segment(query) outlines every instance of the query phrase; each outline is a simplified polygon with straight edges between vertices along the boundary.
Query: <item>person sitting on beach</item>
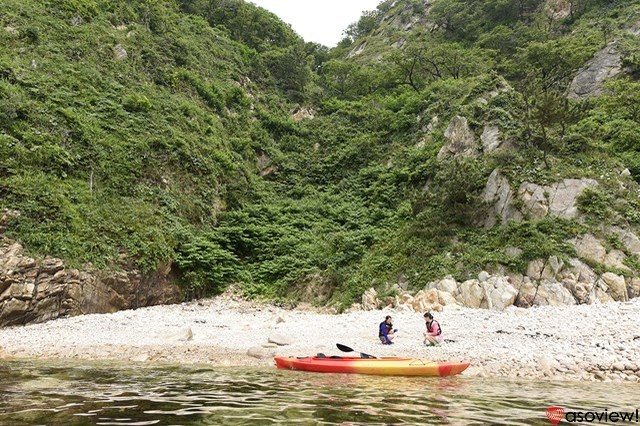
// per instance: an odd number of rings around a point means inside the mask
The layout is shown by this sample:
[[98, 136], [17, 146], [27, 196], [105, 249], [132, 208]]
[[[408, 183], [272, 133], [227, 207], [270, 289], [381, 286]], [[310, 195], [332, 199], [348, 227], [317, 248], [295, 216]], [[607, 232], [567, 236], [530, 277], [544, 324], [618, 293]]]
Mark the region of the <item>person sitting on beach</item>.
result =
[[434, 320], [433, 315], [429, 312], [424, 314], [426, 329], [424, 332], [424, 344], [431, 346], [440, 346], [443, 340], [443, 336], [441, 328], [438, 322]]
[[384, 321], [380, 323], [379, 328], [379, 338], [383, 344], [392, 344], [396, 333], [398, 329], [393, 329], [392, 318], [391, 316], [387, 315]]

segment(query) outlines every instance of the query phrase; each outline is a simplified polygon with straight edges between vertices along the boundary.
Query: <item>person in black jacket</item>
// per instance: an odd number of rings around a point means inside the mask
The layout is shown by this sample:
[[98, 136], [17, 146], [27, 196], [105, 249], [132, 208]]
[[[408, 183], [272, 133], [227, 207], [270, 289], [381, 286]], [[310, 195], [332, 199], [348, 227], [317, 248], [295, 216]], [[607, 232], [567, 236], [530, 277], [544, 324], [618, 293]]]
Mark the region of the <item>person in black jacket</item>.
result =
[[383, 344], [392, 344], [395, 337], [395, 333], [397, 332], [397, 329], [393, 329], [392, 318], [391, 316], [387, 315], [384, 321], [380, 323], [379, 328], [379, 338]]

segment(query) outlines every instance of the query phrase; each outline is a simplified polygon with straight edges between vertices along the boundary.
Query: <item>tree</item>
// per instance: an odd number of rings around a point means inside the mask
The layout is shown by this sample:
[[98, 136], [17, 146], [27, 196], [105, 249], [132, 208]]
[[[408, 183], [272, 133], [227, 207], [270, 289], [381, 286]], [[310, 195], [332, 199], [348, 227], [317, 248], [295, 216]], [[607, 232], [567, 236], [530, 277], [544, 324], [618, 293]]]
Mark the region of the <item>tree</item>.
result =
[[462, 29], [469, 20], [467, 14], [468, 7], [463, 1], [457, 0], [450, 1], [443, 1], [435, 3], [432, 7], [429, 14], [431, 20], [439, 27], [444, 29], [449, 33], [454, 33]]
[[396, 70], [397, 79], [395, 84], [400, 85], [404, 84], [408, 85], [417, 92], [419, 92], [423, 86], [424, 78], [423, 72], [421, 64], [422, 60], [422, 53], [421, 49], [407, 49], [405, 50], [392, 52], [386, 59]]
[[262, 58], [267, 69], [275, 81], [276, 85], [282, 89], [296, 100], [301, 100], [304, 94], [306, 85], [311, 79], [311, 72], [308, 61], [308, 55], [305, 49], [305, 45], [301, 42], [297, 44], [286, 48], [271, 49], [263, 53]]
[[529, 110], [528, 119], [532, 121], [539, 126], [542, 134], [542, 141], [541, 148], [543, 152], [543, 158], [546, 168], [550, 167], [547, 159], [549, 148], [550, 130], [557, 124], [566, 119], [568, 111], [568, 103], [566, 98], [557, 92], [547, 91], [539, 93], [532, 98]]
[[575, 52], [576, 48], [571, 49], [565, 43], [555, 40], [545, 42], [532, 42], [525, 48], [520, 50], [520, 54], [517, 61], [519, 73], [518, 79], [522, 82], [521, 85], [531, 88], [539, 89], [543, 92], [554, 90], [563, 90], [569, 79], [579, 67], [583, 64], [588, 54], [583, 51]]
[[377, 28], [383, 16], [382, 12], [378, 10], [372, 11], [365, 11], [357, 22], [350, 24], [343, 33], [353, 41], [368, 35]]
[[386, 61], [394, 70], [396, 85], [408, 85], [416, 91], [420, 91], [430, 81], [448, 78], [458, 79], [479, 74], [492, 66], [493, 61], [485, 50], [474, 48], [469, 50], [458, 43], [413, 42], [401, 51], [396, 51], [386, 57]]
[[180, 0], [182, 11], [204, 16], [211, 26], [223, 26], [228, 29], [234, 39], [240, 41], [261, 52], [274, 47], [287, 47], [298, 42], [299, 38], [289, 25], [280, 20], [276, 15], [251, 3], [240, 0]]
[[340, 96], [344, 97], [349, 93], [351, 88], [350, 85], [354, 73], [358, 65], [351, 61], [331, 60], [332, 61], [324, 62], [323, 69], [324, 80], [329, 89]]

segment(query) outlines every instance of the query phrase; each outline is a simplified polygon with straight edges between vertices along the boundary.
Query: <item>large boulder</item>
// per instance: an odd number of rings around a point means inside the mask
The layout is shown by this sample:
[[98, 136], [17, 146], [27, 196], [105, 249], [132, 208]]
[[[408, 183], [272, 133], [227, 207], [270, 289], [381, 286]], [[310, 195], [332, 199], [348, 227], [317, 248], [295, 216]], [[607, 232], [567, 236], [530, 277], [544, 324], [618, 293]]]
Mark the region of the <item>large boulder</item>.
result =
[[570, 278], [578, 282], [583, 283], [588, 283], [593, 284], [598, 278], [598, 276], [592, 268], [583, 262], [578, 259], [574, 258], [570, 258], [568, 261], [568, 267], [567, 265], [565, 276], [567, 277], [572, 276]]
[[545, 188], [539, 185], [525, 182], [520, 187], [518, 191], [518, 197], [523, 203], [523, 211], [530, 219], [537, 220], [545, 218], [549, 212], [549, 201], [547, 197], [548, 193]]
[[464, 306], [472, 308], [486, 308], [487, 306], [485, 298], [486, 295], [483, 287], [482, 287], [477, 279], [471, 279], [473, 280], [468, 280], [460, 284], [456, 293], [454, 296], [458, 302]]
[[484, 282], [474, 279], [465, 281], [461, 284], [455, 297], [458, 302], [465, 306], [473, 308], [480, 308], [502, 310], [513, 304], [517, 295], [517, 291], [509, 283], [506, 277], [492, 277]]
[[495, 169], [489, 177], [482, 195], [482, 201], [489, 206], [486, 217], [482, 225], [488, 229], [494, 227], [498, 222], [504, 226], [509, 220], [520, 221], [523, 217], [513, 203], [514, 199], [514, 194], [506, 177], [500, 173], [499, 169]]
[[640, 256], [640, 239], [635, 233], [628, 229], [624, 229], [617, 227], [612, 227], [610, 230], [617, 236], [627, 252], [633, 255]]
[[583, 178], [581, 179], [566, 179], [551, 186], [551, 200], [549, 210], [551, 216], [569, 219], [577, 217], [578, 211], [576, 204], [577, 197], [581, 195], [584, 190], [588, 188], [594, 188], [598, 186], [598, 182], [592, 179]]
[[426, 288], [429, 289], [436, 289], [436, 290], [453, 294], [457, 292], [459, 284], [455, 279], [450, 276], [448, 276], [439, 281], [427, 284]]
[[280, 346], [290, 345], [293, 343], [293, 339], [291, 337], [278, 332], [273, 332], [268, 338], [268, 343], [273, 343]]
[[295, 122], [301, 121], [307, 119], [312, 119], [315, 117], [315, 113], [312, 109], [304, 108], [297, 108], [299, 109], [294, 110], [291, 117]]
[[542, 274], [545, 266], [544, 260], [540, 259], [537, 259], [532, 261], [528, 264], [526, 272], [526, 276], [533, 280], [538, 280], [542, 278]]
[[599, 263], [604, 263], [607, 254], [606, 250], [599, 240], [593, 234], [586, 234], [581, 237], [569, 240], [569, 243], [574, 246], [579, 257]]
[[624, 277], [610, 272], [607, 272], [602, 275], [601, 279], [606, 285], [608, 289], [607, 293], [613, 300], [618, 301], [627, 301], [628, 299], [627, 286]]
[[564, 267], [564, 262], [560, 260], [555, 256], [550, 256], [546, 261], [542, 259], [537, 259], [530, 262], [527, 268], [526, 275], [533, 280], [547, 279], [548, 280], [555, 280], [560, 277], [560, 273]]
[[543, 306], [552, 305], [550, 306], [572, 305], [576, 304], [576, 300], [570, 290], [564, 285], [556, 281], [548, 280], [544, 279], [539, 281], [526, 280], [520, 288], [515, 304], [520, 307]]
[[442, 307], [437, 290], [430, 289], [432, 290], [420, 290], [413, 298], [412, 306], [414, 311], [419, 312], [434, 311], [438, 312], [442, 311]]
[[347, 57], [350, 58], [359, 55], [363, 53], [367, 45], [367, 42], [365, 42], [353, 48], [349, 53]]
[[455, 298], [452, 293], [442, 291], [438, 290], [434, 290], [437, 292], [440, 305], [443, 306], [453, 306], [458, 305], [458, 301]]
[[499, 310], [501, 311], [514, 304], [517, 296], [518, 292], [509, 282], [508, 277], [491, 277], [486, 281], [481, 283], [485, 289], [487, 305], [489, 309]]
[[248, 349], [247, 354], [248, 356], [259, 359], [268, 359], [273, 358], [276, 354], [276, 349], [272, 347], [255, 346]]
[[121, 44], [117, 44], [112, 48], [112, 52], [115, 59], [118, 60], [122, 60], [127, 59], [128, 55], [127, 51], [124, 48]]
[[484, 153], [490, 153], [498, 149], [502, 145], [502, 141], [500, 138], [500, 129], [496, 126], [485, 126], [482, 134], [480, 138], [482, 145]]
[[626, 255], [621, 250], [613, 249], [607, 254], [604, 260], [604, 265], [613, 268], [621, 270], [625, 270], [631, 273], [631, 269], [625, 264]]
[[593, 286], [587, 283], [579, 282], [574, 279], [566, 278], [562, 280], [562, 285], [569, 290], [578, 304], [585, 304], [589, 302], [589, 299]]
[[576, 200], [586, 188], [592, 188], [598, 185], [597, 181], [591, 179], [583, 178], [581, 179], [568, 179], [546, 186], [542, 186], [532, 183], [523, 182], [518, 191], [518, 197], [523, 203], [523, 213], [530, 218], [535, 220], [544, 218], [548, 215], [562, 218], [571, 219], [578, 216], [578, 210], [576, 204]]
[[190, 326], [185, 328], [181, 328], [169, 331], [163, 334], [162, 338], [167, 341], [173, 342], [192, 341], [193, 339], [193, 332]]
[[628, 284], [627, 289], [629, 298], [631, 298], [640, 297], [640, 278], [634, 277], [628, 281]]
[[478, 151], [475, 135], [469, 126], [466, 118], [460, 116], [456, 116], [446, 130], [444, 134], [445, 139], [445, 143], [437, 155], [437, 160], [442, 160], [453, 157], [460, 156], [477, 156], [479, 152]]
[[363, 293], [362, 298], [362, 309], [366, 311], [371, 310], [377, 310], [380, 306], [380, 302], [377, 296], [377, 292], [374, 288], [370, 288]]
[[611, 297], [612, 291], [604, 280], [600, 279], [594, 283], [588, 302], [590, 304], [596, 304], [609, 303], [615, 300]]

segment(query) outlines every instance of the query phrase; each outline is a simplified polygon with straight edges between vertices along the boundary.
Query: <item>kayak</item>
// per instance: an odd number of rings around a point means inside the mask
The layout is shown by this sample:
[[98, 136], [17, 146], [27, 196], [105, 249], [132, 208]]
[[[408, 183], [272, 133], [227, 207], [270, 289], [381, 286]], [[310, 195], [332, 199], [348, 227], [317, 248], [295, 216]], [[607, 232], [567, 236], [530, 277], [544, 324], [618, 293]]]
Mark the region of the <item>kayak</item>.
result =
[[375, 358], [347, 357], [314, 357], [274, 357], [277, 368], [285, 369], [327, 373], [350, 373], [376, 375], [401, 376], [449, 376], [459, 374], [469, 366], [469, 362], [436, 362], [410, 358], [393, 357]]

